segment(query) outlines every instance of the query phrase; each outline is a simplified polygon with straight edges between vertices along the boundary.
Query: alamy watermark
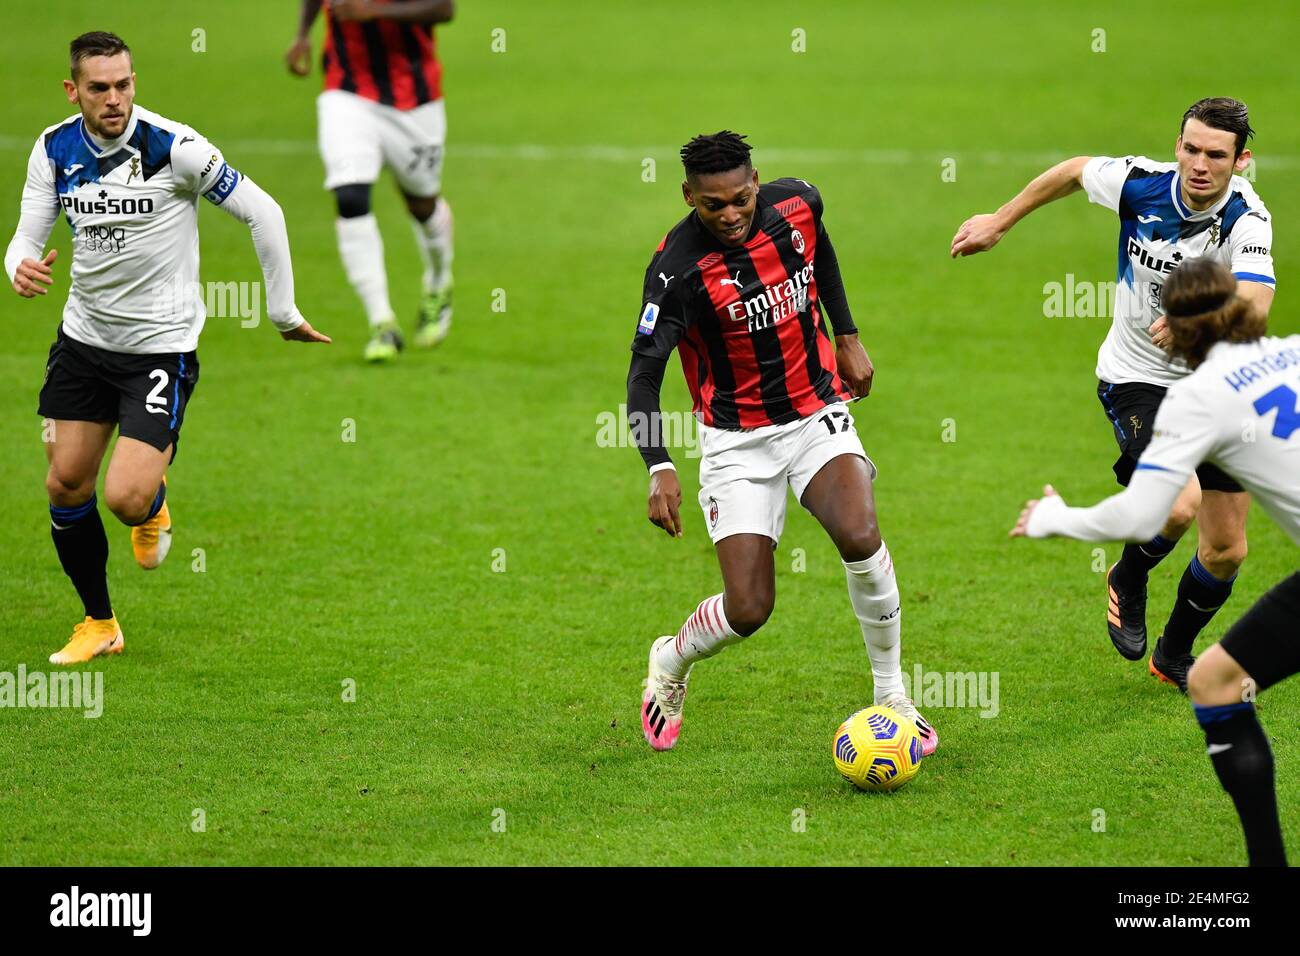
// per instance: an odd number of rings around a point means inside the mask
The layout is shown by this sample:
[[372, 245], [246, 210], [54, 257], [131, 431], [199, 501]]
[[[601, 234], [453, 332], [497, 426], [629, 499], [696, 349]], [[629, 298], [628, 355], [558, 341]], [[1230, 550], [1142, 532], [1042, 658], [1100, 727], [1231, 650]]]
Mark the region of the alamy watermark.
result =
[[103, 712], [103, 697], [104, 675], [102, 671], [89, 672], [63, 671], [48, 673], [39, 671], [29, 672], [20, 664], [16, 672], [0, 671], [0, 708], [61, 709], [82, 709], [85, 719], [99, 718]]
[[1050, 318], [1110, 318], [1114, 312], [1118, 284], [1114, 281], [1102, 282], [1087, 280], [1077, 280], [1073, 273], [1067, 273], [1064, 282], [1051, 281], [1043, 285], [1043, 316]]
[[697, 425], [694, 414], [679, 412], [628, 412], [626, 403], [620, 403], [617, 412], [603, 411], [596, 415], [597, 432], [596, 439], [597, 447], [642, 447], [655, 444], [671, 449], [682, 449], [686, 458], [697, 458], [701, 455]]
[[49, 922], [52, 927], [85, 927], [94, 928], [113, 927], [130, 928], [134, 937], [150, 936], [151, 928], [152, 894], [148, 892], [88, 892], [73, 884], [67, 893], [60, 892], [51, 896]]
[[154, 315], [162, 317], [190, 313], [202, 305], [208, 318], [238, 318], [242, 328], [255, 328], [260, 324], [262, 307], [262, 286], [260, 282], [186, 282], [175, 276], [168, 281], [156, 283], [150, 288]]
[[924, 671], [921, 664], [917, 663], [910, 674], [904, 670], [902, 676], [905, 692], [919, 708], [980, 708], [979, 716], [983, 718], [996, 717], [1000, 711], [999, 672], [958, 672]]

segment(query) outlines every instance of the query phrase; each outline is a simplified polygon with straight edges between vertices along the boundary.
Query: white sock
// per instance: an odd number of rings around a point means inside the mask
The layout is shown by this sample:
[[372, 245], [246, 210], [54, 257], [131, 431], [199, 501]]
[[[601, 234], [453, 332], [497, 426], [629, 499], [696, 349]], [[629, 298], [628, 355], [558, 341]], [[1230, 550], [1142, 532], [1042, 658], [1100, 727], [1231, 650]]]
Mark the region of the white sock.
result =
[[901, 654], [900, 625], [901, 611], [891, 555], [883, 542], [880, 549], [869, 558], [856, 562], [844, 562], [850, 599], [861, 626], [872, 670], [875, 703], [880, 703], [892, 695], [904, 692], [900, 662]]
[[424, 223], [412, 218], [417, 245], [424, 266], [423, 287], [426, 294], [445, 289], [451, 283], [451, 265], [453, 257], [453, 221], [450, 207], [446, 199], [440, 196], [434, 211]]
[[685, 676], [694, 662], [700, 659], [713, 656], [729, 644], [744, 640], [730, 626], [725, 617], [723, 594], [717, 594], [702, 601], [677, 634], [675, 641], [666, 643], [658, 651], [658, 663], [664, 670], [678, 677]]
[[371, 327], [394, 321], [395, 317], [389, 299], [383, 252], [383, 244], [377, 221], [373, 213], [358, 217], [336, 219], [336, 231], [339, 250], [346, 276], [362, 302]]

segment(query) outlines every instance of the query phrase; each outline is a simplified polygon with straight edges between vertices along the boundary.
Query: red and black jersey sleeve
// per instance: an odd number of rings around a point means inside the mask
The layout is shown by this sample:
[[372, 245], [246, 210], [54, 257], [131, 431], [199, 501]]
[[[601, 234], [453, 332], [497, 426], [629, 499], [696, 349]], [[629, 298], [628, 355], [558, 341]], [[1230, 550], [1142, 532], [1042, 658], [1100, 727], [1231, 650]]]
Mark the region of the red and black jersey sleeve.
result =
[[642, 305], [631, 348], [634, 352], [667, 360], [690, 325], [690, 316], [680, 294], [687, 284], [687, 263], [673, 261], [676, 257], [665, 254], [666, 237], [653, 256], [647, 268], [643, 283]]

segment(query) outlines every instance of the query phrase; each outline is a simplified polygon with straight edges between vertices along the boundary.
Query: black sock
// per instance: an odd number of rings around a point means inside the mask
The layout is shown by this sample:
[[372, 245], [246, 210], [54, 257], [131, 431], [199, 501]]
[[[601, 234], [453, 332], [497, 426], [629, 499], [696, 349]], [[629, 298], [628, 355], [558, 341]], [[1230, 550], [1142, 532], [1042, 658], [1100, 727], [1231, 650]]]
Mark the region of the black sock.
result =
[[84, 505], [65, 508], [50, 506], [51, 534], [64, 571], [71, 580], [83, 603], [86, 615], [96, 619], [108, 619], [113, 616], [109, 597], [106, 573], [108, 553], [108, 541], [97, 507], [97, 498], [93, 495]]
[[1230, 596], [1235, 578], [1225, 581], [1215, 578], [1194, 555], [1179, 583], [1177, 598], [1162, 636], [1161, 651], [1166, 657], [1175, 658], [1190, 654], [1196, 637]]
[[1142, 544], [1128, 543], [1124, 546], [1121, 557], [1115, 568], [1114, 575], [1122, 584], [1132, 588], [1144, 587], [1150, 571], [1176, 547], [1178, 541], [1167, 539], [1161, 535], [1157, 535], [1150, 541]]
[[1274, 787], [1274, 761], [1267, 739], [1256, 718], [1253, 703], [1238, 703], [1219, 706], [1194, 706], [1195, 714], [1205, 733], [1209, 755], [1220, 783], [1233, 800], [1244, 830], [1250, 866], [1287, 866]]

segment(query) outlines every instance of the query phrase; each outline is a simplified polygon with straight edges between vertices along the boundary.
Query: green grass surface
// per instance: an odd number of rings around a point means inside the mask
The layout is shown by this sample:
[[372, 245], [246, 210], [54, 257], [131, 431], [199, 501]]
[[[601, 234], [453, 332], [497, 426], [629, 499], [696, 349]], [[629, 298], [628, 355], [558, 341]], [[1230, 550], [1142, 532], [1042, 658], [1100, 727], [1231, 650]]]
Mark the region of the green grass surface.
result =
[[[314, 146], [318, 79], [295, 81], [280, 66], [296, 14], [240, 0], [200, 13], [130, 1], [99, 17], [0, 11], [0, 33], [24, 38], [8, 55], [11, 97], [0, 127], [0, 195], [10, 231], [32, 138], [71, 111], [59, 88], [68, 37], [82, 29], [113, 28], [135, 49], [140, 104], [199, 128], [281, 202], [289, 221], [301, 311], [336, 344], [311, 349], [214, 317], [201, 340], [202, 371], [168, 492], [178, 530], [171, 558], [154, 574], [134, 567], [127, 532], [108, 516], [111, 586], [128, 653], [105, 663], [104, 716], [0, 708], [0, 864], [1236, 864], [1245, 858], [1236, 817], [1213, 775], [1187, 702], [1111, 651], [1103, 626], [1104, 586], [1088, 544], [1008, 542], [1019, 505], [1048, 479], [1077, 504], [1112, 493], [1113, 439], [1094, 395], [1093, 359], [1109, 319], [1043, 319], [1045, 282], [1113, 279], [1116, 219], [1077, 195], [1026, 220], [992, 255], [950, 263], [947, 242], [967, 215], [993, 209], [1053, 159], [1083, 153], [1171, 155], [1180, 112], [1198, 96], [1227, 93], [1248, 101], [1258, 133], [1258, 189], [1276, 218], [1276, 332], [1300, 331], [1290, 282], [1298, 264], [1300, 133], [1294, 114], [1296, 22], [1286, 3], [1180, 10], [1093, 3], [1088, 13], [1026, 3], [928, 5], [924, 15], [847, 2], [794, 11], [785, 3], [467, 3], [440, 36], [451, 135], [444, 187], [457, 215], [457, 324], [444, 348], [374, 370], [359, 361], [366, 325], [338, 264], [331, 209]], [[943, 745], [906, 790], [884, 797], [853, 792], [831, 766], [831, 731], [870, 696], [869, 668], [833, 546], [793, 502], [779, 551], [777, 612], [757, 637], [696, 668], [679, 749], [656, 755], [642, 741], [636, 709], [648, 641], [675, 628], [720, 581], [695, 498], [695, 462], [678, 455], [687, 502], [685, 539], [672, 542], [645, 523], [645, 471], [633, 449], [597, 447], [597, 416], [620, 404], [646, 260], [682, 211], [674, 149], [693, 134], [726, 126], [750, 133], [763, 178], [796, 175], [819, 185], [856, 317], [877, 369], [874, 395], [856, 410], [861, 436], [880, 469], [876, 500], [902, 588], [905, 668], [999, 673], [1001, 713], [929, 708]], [[49, 541], [36, 396], [68, 279], [62, 258], [57, 293], [37, 303], [7, 298], [0, 324], [0, 670], [43, 669], [81, 612]], [[1300, 684], [1269, 691], [1259, 710], [1275, 746], [1284, 828], [1300, 835]], [[1251, 558], [1202, 647], [1297, 563], [1294, 547], [1257, 511], [1251, 515]], [[411, 326], [419, 273], [409, 229], [387, 175], [376, 194], [395, 306]], [[204, 280], [260, 279], [245, 228], [206, 205], [200, 216]], [[1152, 576], [1151, 627], [1158, 630], [1192, 546], [1188, 540]], [[675, 360], [663, 396], [667, 410], [690, 407]], [[1106, 29], [1107, 52], [1091, 53], [1093, 29]], [[643, 157], [657, 160], [657, 182], [642, 181]], [[492, 29], [505, 29], [506, 53], [491, 52]], [[790, 51], [794, 29], [806, 30], [807, 53]], [[205, 29], [206, 53], [191, 52], [193, 29]], [[942, 159], [956, 159], [956, 182], [941, 179]], [[506, 290], [506, 312], [490, 310], [494, 289]], [[67, 226], [51, 242], [67, 257]]]

